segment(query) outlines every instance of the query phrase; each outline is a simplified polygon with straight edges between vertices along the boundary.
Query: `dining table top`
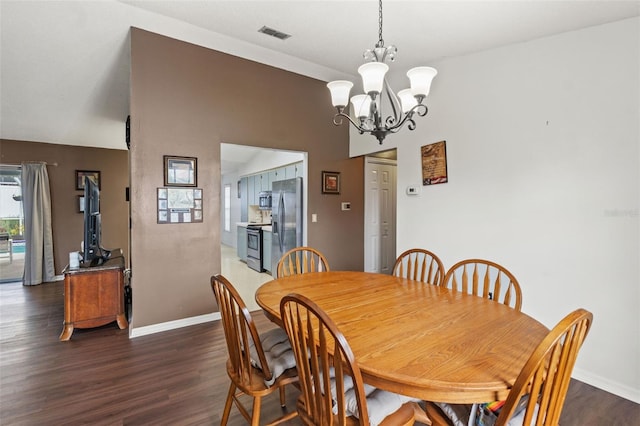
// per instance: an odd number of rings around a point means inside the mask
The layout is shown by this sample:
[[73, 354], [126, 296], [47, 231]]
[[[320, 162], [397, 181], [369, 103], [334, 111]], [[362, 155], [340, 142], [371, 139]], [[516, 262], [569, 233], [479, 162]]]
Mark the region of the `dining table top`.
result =
[[498, 302], [442, 287], [384, 274], [350, 271], [331, 271], [300, 274], [272, 280], [262, 285], [256, 292], [256, 301], [270, 319], [281, 326], [279, 303], [285, 295], [296, 293], [306, 296], [319, 305], [332, 319], [347, 339], [360, 368], [365, 382], [378, 388], [430, 401], [454, 403], [467, 403], [503, 400], [533, 350], [549, 331], [543, 324], [525, 314]]

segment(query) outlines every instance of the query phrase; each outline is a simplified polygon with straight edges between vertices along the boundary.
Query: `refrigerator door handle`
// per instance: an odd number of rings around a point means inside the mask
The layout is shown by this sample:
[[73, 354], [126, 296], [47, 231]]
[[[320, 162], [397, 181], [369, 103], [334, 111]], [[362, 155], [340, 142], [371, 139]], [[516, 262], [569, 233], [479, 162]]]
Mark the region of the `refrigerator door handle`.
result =
[[[282, 192], [279, 197], [278, 214], [278, 220], [282, 226], [282, 222], [284, 219], [285, 210], [284, 197], [286, 193]], [[281, 231], [278, 234], [278, 240], [280, 248], [280, 253], [284, 255], [284, 227], [280, 226]]]

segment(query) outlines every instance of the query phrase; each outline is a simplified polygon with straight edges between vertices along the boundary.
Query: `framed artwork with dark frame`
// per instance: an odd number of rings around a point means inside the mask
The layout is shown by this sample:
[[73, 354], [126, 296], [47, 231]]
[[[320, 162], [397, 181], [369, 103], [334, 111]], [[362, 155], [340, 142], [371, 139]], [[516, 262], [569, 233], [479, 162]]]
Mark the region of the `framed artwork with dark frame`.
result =
[[322, 171], [322, 194], [340, 194], [340, 172]]
[[421, 147], [421, 154], [423, 186], [430, 185], [439, 184], [448, 182], [448, 176], [446, 150], [446, 141], [442, 141], [426, 145]]
[[193, 157], [183, 157], [164, 155], [164, 186], [197, 187], [197, 158]]
[[75, 173], [76, 190], [84, 190], [84, 176], [89, 176], [97, 184], [99, 189], [101, 189], [100, 175], [100, 171], [76, 170]]

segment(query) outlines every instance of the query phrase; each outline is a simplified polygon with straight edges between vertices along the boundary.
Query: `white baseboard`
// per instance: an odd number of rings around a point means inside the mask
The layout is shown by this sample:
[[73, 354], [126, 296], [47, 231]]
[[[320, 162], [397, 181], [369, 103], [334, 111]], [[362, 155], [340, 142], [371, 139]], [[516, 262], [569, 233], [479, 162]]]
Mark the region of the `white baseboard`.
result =
[[640, 404], [640, 390], [632, 388], [591, 373], [575, 367], [572, 376], [575, 379], [613, 394], [622, 398], [627, 399], [633, 402]]
[[130, 329], [129, 336], [130, 338], [134, 338], [147, 335], [171, 330], [189, 326], [218, 320], [222, 317], [218, 311], [213, 313], [192, 317], [146, 326]]

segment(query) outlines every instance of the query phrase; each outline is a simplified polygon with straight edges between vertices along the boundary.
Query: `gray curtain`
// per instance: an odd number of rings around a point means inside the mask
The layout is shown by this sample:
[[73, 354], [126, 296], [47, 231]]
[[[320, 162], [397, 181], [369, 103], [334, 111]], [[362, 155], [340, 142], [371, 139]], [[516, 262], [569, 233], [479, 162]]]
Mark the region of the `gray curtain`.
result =
[[25, 226], [25, 267], [23, 281], [23, 285], [36, 285], [45, 282], [53, 281], [55, 277], [51, 220], [51, 203], [49, 182], [46, 163], [22, 163], [22, 191]]

